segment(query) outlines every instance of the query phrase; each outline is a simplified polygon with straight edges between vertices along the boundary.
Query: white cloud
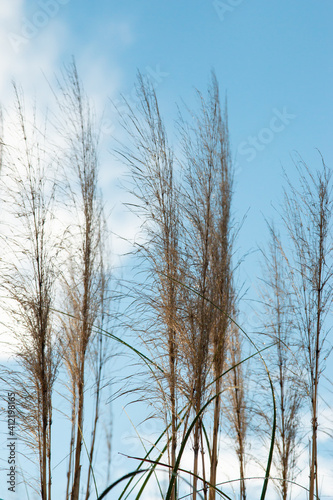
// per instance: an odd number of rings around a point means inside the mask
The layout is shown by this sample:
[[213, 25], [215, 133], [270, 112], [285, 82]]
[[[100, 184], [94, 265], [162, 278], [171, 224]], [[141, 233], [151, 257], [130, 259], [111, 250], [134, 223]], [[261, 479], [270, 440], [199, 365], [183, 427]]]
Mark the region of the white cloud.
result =
[[22, 8], [22, 0], [12, 0], [9, 2], [1, 2], [0, 5], [0, 23], [2, 24], [7, 21], [17, 17], [17, 12], [21, 10]]
[[12, 79], [23, 87], [26, 94], [31, 95], [38, 93], [38, 101], [45, 103], [47, 92], [47, 84], [43, 80], [43, 74], [52, 75], [57, 66], [66, 38], [66, 28], [61, 20], [61, 16], [49, 17], [44, 27], [36, 27], [35, 35], [28, 38], [24, 29], [25, 24], [29, 23], [33, 24], [33, 18], [29, 19], [25, 17], [24, 2], [18, 0], [6, 3], [11, 5], [11, 9], [0, 10], [0, 47], [1, 51], [0, 68], [0, 84], [1, 104], [6, 106], [12, 97], [11, 88]]
[[[65, 24], [63, 14], [70, 0], [41, 0], [34, 9], [27, 12], [28, 2], [23, 0], [14, 0], [10, 2], [1, 2], [0, 13], [0, 48], [2, 56], [0, 60], [0, 89], [1, 103], [7, 110], [7, 118], [9, 122], [13, 117], [12, 105], [13, 99], [12, 80], [22, 86], [27, 106], [36, 98], [37, 112], [41, 118], [45, 109], [54, 107], [54, 101], [44, 74], [52, 86], [56, 87], [54, 78], [62, 69], [62, 60], [69, 61], [71, 56], [68, 52], [72, 44], [70, 27]], [[78, 70], [86, 92], [96, 112], [97, 122], [101, 127], [101, 148], [109, 151], [102, 155], [100, 174], [101, 183], [108, 212], [112, 211], [110, 222], [110, 229], [121, 237], [113, 236], [112, 241], [112, 251], [116, 254], [126, 253], [130, 247], [124, 239], [132, 239], [137, 234], [139, 221], [132, 215], [125, 212], [123, 202], [125, 194], [117, 185], [118, 179], [122, 176], [123, 170], [109, 154], [113, 132], [117, 126], [117, 117], [109, 98], [116, 99], [120, 93], [123, 75], [119, 67], [112, 59], [112, 54], [96, 46], [97, 42], [90, 40], [83, 42], [79, 52], [75, 54]], [[123, 47], [132, 44], [134, 39], [130, 24], [124, 21], [115, 22], [108, 23], [108, 33], [117, 43], [116, 47]], [[116, 266], [120, 262], [116, 259]]]

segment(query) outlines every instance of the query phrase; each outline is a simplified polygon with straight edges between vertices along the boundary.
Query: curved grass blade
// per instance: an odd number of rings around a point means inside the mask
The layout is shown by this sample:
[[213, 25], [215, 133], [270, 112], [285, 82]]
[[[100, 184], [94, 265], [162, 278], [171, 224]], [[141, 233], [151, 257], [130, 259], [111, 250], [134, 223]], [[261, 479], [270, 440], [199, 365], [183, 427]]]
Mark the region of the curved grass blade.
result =
[[[285, 479], [274, 477], [270, 477], [271, 480], [282, 481], [288, 482], [288, 483], [296, 486], [306, 491], [307, 492], [309, 492], [309, 488], [306, 487], [292, 480]], [[236, 482], [241, 480], [239, 477], [238, 479], [234, 479], [218, 483], [220, 485], [227, 484], [232, 482]], [[254, 476], [250, 477], [244, 478], [244, 480], [249, 480], [264, 479], [264, 477], [260, 476]], [[319, 497], [315, 497], [318, 499], [316, 500], [319, 500]], [[183, 497], [181, 498], [186, 498], [184, 497]], [[180, 499], [179, 499], [177, 500], [182, 500]]]
[[[302, 489], [306, 491], [306, 492], [310, 492], [308, 488], [294, 481], [290, 480], [285, 480], [285, 481]], [[238, 479], [233, 479], [218, 483], [217, 487], [218, 486], [225, 485], [231, 483], [238, 482], [242, 480], [241, 478], [236, 478]], [[261, 480], [265, 478], [262, 476], [250, 476], [252, 477], [247, 477], [243, 479], [245, 480]], [[191, 493], [190, 493], [178, 498], [178, 500], [183, 500], [191, 496], [193, 494]], [[270, 478], [271, 480], [282, 481], [283, 481], [281, 478], [271, 477]], [[319, 497], [315, 497], [318, 499], [316, 500], [319, 500]], [[201, 491], [203, 490], [197, 490], [199, 491], [197, 492]]]
[[[267, 463], [264, 482], [261, 495], [260, 500], [264, 500], [266, 495], [272, 462], [273, 457], [273, 453], [275, 441], [276, 425], [276, 402], [274, 388], [270, 373], [264, 359], [263, 358], [260, 351], [253, 340], [250, 337], [238, 323], [224, 311], [212, 301], [208, 298], [199, 293], [198, 291], [174, 278], [165, 274], [166, 273], [161, 272], [162, 275], [186, 288], [201, 298], [205, 300], [228, 318], [231, 322], [235, 324], [239, 329], [246, 337], [255, 349], [259, 355], [262, 362], [265, 368], [269, 381], [273, 404], [273, 421], [271, 439], [270, 448]], [[197, 415], [194, 421], [196, 421], [198, 416], [202, 413], [203, 408], [206, 408], [208, 405], [207, 402]], [[208, 401], [211, 402], [217, 395]], [[193, 428], [191, 423], [190, 429]], [[170, 496], [165, 499], [169, 500]], [[188, 435], [186, 441], [189, 437]], [[174, 479], [172, 477], [171, 481]]]
[[[171, 425], [170, 423], [163, 431], [150, 449], [147, 453], [144, 458], [148, 458], [150, 454], [156, 447], [159, 442], [167, 432], [167, 431]], [[118, 500], [121, 500], [126, 491], [133, 479], [133, 477], [132, 477], [127, 484], [123, 491]], [[158, 458], [159, 460], [161, 457], [165, 452], [167, 448], [169, 440], [163, 449]], [[152, 473], [152, 470], [149, 470], [149, 473], [144, 483], [144, 487], [146, 485]], [[179, 417], [180, 418], [183, 412], [185, 412], [186, 408], [186, 406], [183, 410], [178, 413]], [[143, 458], [138, 466], [138, 470], [144, 463]], [[132, 492], [136, 485], [133, 486], [133, 487], [125, 498], [128, 498], [128, 495]], [[180, 422], [177, 428], [177, 430], [178, 430], [182, 422]]]
[[[152, 474], [156, 467], [156, 465], [153, 465], [141, 487], [139, 492], [136, 498], [136, 500], [138, 500], [141, 496]], [[169, 439], [159, 455], [156, 462], [160, 460], [165, 452], [167, 448], [171, 438], [169, 438]], [[178, 413], [180, 419], [182, 413], [184, 412], [185, 413], [187, 409], [186, 405], [185, 407], [182, 411]], [[180, 421], [176, 429], [178, 431], [182, 423], [182, 421]], [[166, 433], [171, 424], [168, 425], [163, 434]], [[149, 457], [146, 455], [145, 460]], [[141, 465], [144, 461], [142, 460]], [[188, 408], [189, 411], [191, 409], [189, 408]]]
[[[213, 401], [221, 394], [222, 394], [223, 390], [213, 396], [204, 404], [191, 423], [186, 433], [181, 445], [176, 461], [173, 471], [171, 479], [169, 483], [169, 486], [165, 500], [170, 500], [174, 484], [175, 479], [177, 472], [180, 468], [180, 462], [188, 440], [193, 429], [197, 421], [201, 416], [201, 415], [209, 405]], [[231, 367], [231, 368], [225, 371], [221, 376], [223, 376], [235, 367]], [[225, 497], [231, 500], [227, 495], [221, 492]], [[218, 491], [214, 485], [209, 485], [212, 487]], [[243, 362], [242, 360], [239, 364]], [[208, 482], [205, 483], [209, 484]]]
[[209, 456], [210, 461], [211, 459], [211, 452], [209, 440], [205, 425], [204, 424], [202, 421], [202, 427], [204, 434], [207, 447]]
[[[176, 474], [176, 470], [180, 470], [179, 467], [180, 462], [186, 443], [189, 438], [191, 432], [197, 420], [201, 414], [212, 401], [221, 394], [222, 394], [223, 390], [219, 392], [221, 393], [216, 394], [202, 407], [200, 411], [192, 422], [182, 442], [182, 445], [178, 455], [173, 473], [173, 476], [170, 483], [174, 480], [174, 474]], [[267, 346], [260, 350], [257, 350], [257, 352], [253, 353], [239, 362], [235, 365], [224, 372], [216, 379], [221, 378], [229, 372], [238, 366], [265, 350], [270, 348], [273, 344], [268, 346]], [[169, 484], [169, 488], [168, 493], [172, 490], [173, 485]], [[166, 500], [169, 500], [167, 495]], [[215, 381], [211, 382], [212, 385]], [[221, 493], [225, 495], [222, 491]]]
[[[127, 455], [123, 455], [129, 458], [139, 460], [150, 463], [154, 465], [154, 469], [157, 466], [161, 466], [170, 469], [172, 468], [172, 466], [158, 461], [154, 461], [149, 459], [140, 459], [142, 458]], [[215, 486], [211, 485], [206, 479], [205, 483], [216, 490], [216, 492], [225, 498], [231, 500], [229, 496], [220, 490]], [[180, 468], [178, 468], [178, 471], [183, 472], [192, 476], [193, 477], [195, 477], [200, 480], [203, 481], [202, 477], [186, 469]], [[137, 495], [136, 500], [139, 498]]]
[[96, 495], [97, 498], [98, 496], [98, 492], [97, 485], [92, 462], [91, 462], [89, 453], [84, 437], [80, 426], [78, 424], [79, 431], [81, 435], [84, 445], [87, 455], [89, 463], [89, 467], [91, 468], [92, 475], [94, 483]]
[[127, 474], [123, 476], [117, 480], [105, 489], [102, 493], [96, 500], [101, 500], [115, 487], [120, 483], [126, 479], [127, 479], [132, 476], [134, 476], [140, 473], [143, 473], [147, 471], [147, 469], [143, 469], [145, 470], [137, 470]]
[[[125, 410], [124, 410], [129, 420], [137, 435], [146, 454], [145, 457], [149, 456], [149, 452], [147, 452], [147, 450], [142, 438], [141, 437], [136, 427]], [[161, 495], [163, 498], [163, 495], [160, 483], [156, 474], [154, 470], [155, 477], [158, 485], [158, 487]], [[144, 458], [142, 461], [146, 461]], [[124, 456], [126, 456], [125, 454]]]

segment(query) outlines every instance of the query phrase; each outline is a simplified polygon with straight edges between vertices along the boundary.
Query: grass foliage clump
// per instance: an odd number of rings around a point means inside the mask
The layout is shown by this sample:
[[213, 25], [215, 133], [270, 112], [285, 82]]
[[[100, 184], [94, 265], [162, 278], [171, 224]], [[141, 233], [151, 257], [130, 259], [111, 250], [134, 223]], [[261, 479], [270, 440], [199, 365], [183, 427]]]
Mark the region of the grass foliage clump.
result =
[[[11, 301], [10, 313], [17, 323], [12, 329], [17, 368], [2, 366], [0, 377], [17, 394], [17, 430], [31, 460], [38, 466], [38, 476], [24, 481], [28, 492], [34, 489], [42, 500], [52, 500], [55, 391], [64, 403], [68, 434], [64, 488], [66, 500], [147, 498], [149, 487], [156, 482], [162, 500], [248, 499], [254, 479], [258, 487], [255, 498], [265, 500], [271, 482], [282, 500], [292, 498], [293, 486], [307, 490], [309, 500], [320, 499], [318, 456], [319, 403], [322, 374], [329, 351], [327, 319], [332, 307], [332, 196], [331, 173], [324, 161], [316, 173], [299, 158], [295, 161], [300, 185], [294, 185], [287, 179], [280, 219], [282, 226], [281, 235], [273, 223], [267, 223], [271, 242], [262, 252], [263, 271], [257, 303], [261, 321], [261, 332], [248, 334], [241, 326], [242, 300], [237, 274], [241, 262], [236, 260], [236, 239], [242, 224], [236, 221], [233, 208], [234, 178], [229, 139], [227, 105], [221, 106], [218, 82], [213, 73], [207, 94], [197, 93], [198, 111], [180, 110], [177, 125], [177, 148], [170, 143], [153, 85], [138, 74], [136, 109], [125, 101], [119, 121], [127, 136], [115, 153], [128, 168], [127, 187], [133, 198], [127, 206], [139, 216], [142, 235], [133, 250], [134, 273], [116, 283], [115, 272], [109, 269], [108, 232], [98, 180], [99, 158], [99, 137], [94, 115], [73, 63], [65, 72], [55, 92], [57, 111], [50, 122], [57, 144], [48, 140], [47, 129], [40, 126], [36, 113], [28, 120], [22, 93], [15, 88], [17, 122], [12, 132], [0, 129], [1, 181], [5, 210], [12, 224], [2, 223], [2, 288]], [[111, 422], [104, 419], [115, 367], [126, 351], [136, 359], [111, 399], [123, 394], [145, 402], [153, 411], [146, 417], [160, 422], [160, 433], [148, 447], [141, 438], [144, 452], [139, 458], [126, 449], [126, 458], [137, 461], [132, 471], [115, 480], [111, 457]], [[309, 487], [298, 484], [298, 462], [305, 435], [300, 424], [307, 401], [310, 414]], [[237, 478], [222, 483], [226, 436], [235, 458]], [[259, 478], [246, 473], [258, 457], [251, 456], [251, 443], [261, 443], [266, 455]], [[103, 484], [97, 472], [99, 441], [107, 452], [107, 473]]]

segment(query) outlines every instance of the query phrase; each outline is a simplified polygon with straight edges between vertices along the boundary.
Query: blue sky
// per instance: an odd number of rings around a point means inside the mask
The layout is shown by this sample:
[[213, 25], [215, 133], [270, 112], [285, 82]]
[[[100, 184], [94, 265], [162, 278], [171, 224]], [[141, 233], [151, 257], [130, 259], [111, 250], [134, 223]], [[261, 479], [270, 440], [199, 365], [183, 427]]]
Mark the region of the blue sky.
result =
[[[195, 88], [206, 91], [212, 68], [216, 72], [222, 94], [227, 93], [232, 152], [236, 165], [234, 208], [239, 219], [248, 212], [238, 243], [241, 253], [245, 253], [266, 241], [264, 217], [272, 217], [282, 198], [282, 166], [293, 179], [295, 174], [291, 156], [296, 150], [314, 170], [321, 162], [316, 147], [320, 150], [329, 166], [333, 166], [332, 136], [333, 130], [333, 31], [333, 0], [170, 0], [166, 1], [140, 0], [35, 0], [2, 0], [0, 7], [0, 103], [10, 110], [12, 99], [11, 82], [13, 78], [24, 88], [27, 98], [36, 96], [42, 107], [49, 105], [50, 93], [43, 74], [52, 83], [63, 67], [74, 56], [88, 95], [92, 97], [98, 114], [103, 115], [101, 176], [104, 197], [111, 212], [110, 225], [115, 232], [131, 238], [137, 229], [137, 221], [125, 212], [122, 204], [125, 195], [117, 186], [124, 169], [109, 153], [115, 145], [113, 136], [118, 134], [116, 117], [110, 99], [117, 102], [121, 93], [131, 98], [137, 70], [153, 76], [162, 110], [176, 148], [178, 142], [173, 128], [181, 98], [191, 107], [196, 107]], [[254, 290], [258, 267], [258, 253], [247, 258], [242, 277], [250, 289], [249, 298]], [[128, 248], [116, 239], [113, 247], [118, 253]]]
[[[211, 68], [215, 69], [222, 92], [227, 92], [233, 156], [238, 163], [236, 179], [235, 207], [241, 215], [249, 209], [248, 222], [251, 232], [244, 231], [250, 248], [261, 238], [262, 224], [261, 212], [266, 215], [271, 213], [270, 202], [277, 204], [281, 194], [281, 165], [292, 174], [291, 152], [298, 151], [311, 165], [319, 161], [315, 148], [320, 149], [328, 163], [332, 163], [331, 140], [332, 128], [332, 66], [331, 62], [332, 38], [330, 22], [333, 14], [333, 6], [330, 0], [320, 2], [307, 0], [266, 2], [253, 0], [157, 2], [150, 1], [102, 2], [82, 2], [62, 0], [57, 13], [46, 26], [37, 29], [37, 33], [19, 53], [18, 58], [26, 58], [26, 74], [19, 74], [22, 85], [28, 76], [30, 86], [36, 89], [43, 85], [41, 69], [51, 78], [52, 74], [74, 55], [87, 90], [101, 110], [105, 106], [105, 119], [114, 122], [115, 116], [107, 98], [117, 99], [120, 93], [131, 95], [137, 72], [156, 74], [156, 86], [162, 109], [172, 134], [173, 122], [177, 115], [176, 105], [182, 98], [189, 106], [195, 106], [195, 88], [206, 90]], [[44, 2], [30, 1], [22, 4], [21, 15], [33, 23]], [[278, 133], [261, 132], [269, 127], [276, 111], [290, 117]], [[259, 136], [259, 145], [253, 149], [248, 142]], [[112, 148], [112, 137], [103, 145]], [[104, 168], [111, 169], [109, 158]], [[111, 180], [109, 188], [115, 187]]]

